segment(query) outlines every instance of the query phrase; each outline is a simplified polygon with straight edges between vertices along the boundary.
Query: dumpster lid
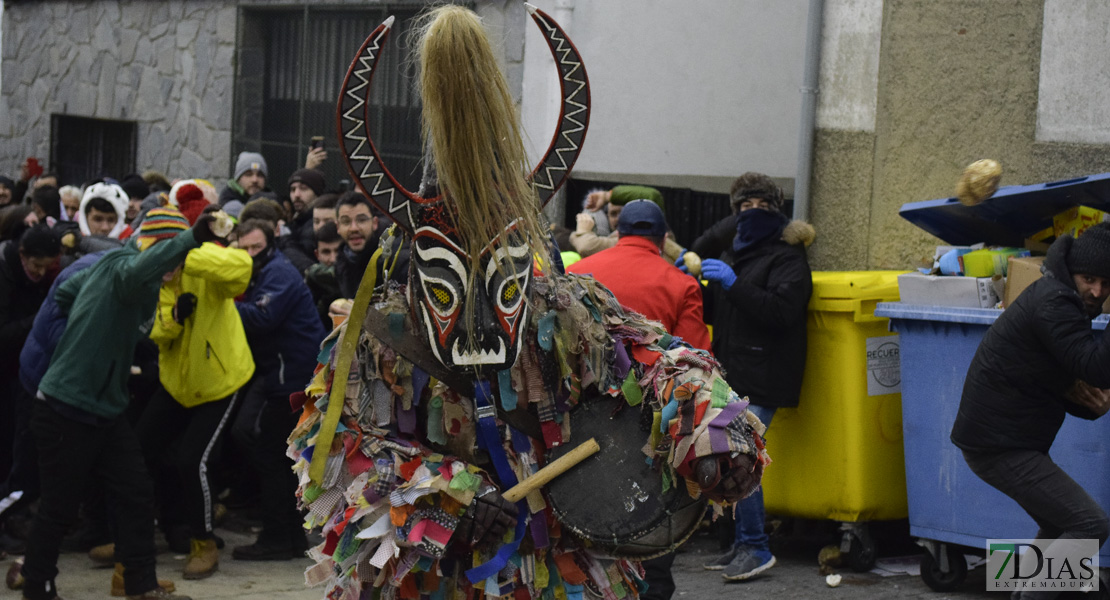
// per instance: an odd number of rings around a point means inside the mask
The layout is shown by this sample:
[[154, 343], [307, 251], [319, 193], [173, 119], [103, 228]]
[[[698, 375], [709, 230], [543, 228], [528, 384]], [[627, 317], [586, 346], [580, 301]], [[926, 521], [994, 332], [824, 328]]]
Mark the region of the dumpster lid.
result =
[[[879, 302], [874, 311], [874, 316], [889, 318], [895, 320], [927, 321], [984, 325], [990, 326], [1004, 313], [1003, 309], [940, 306], [930, 305], [920, 305], [897, 302]], [[1110, 314], [1102, 314], [1092, 320], [1092, 328], [1096, 330], [1105, 330], [1110, 324]]]
[[974, 206], [965, 206], [954, 197], [903, 204], [899, 212], [902, 217], [926, 231], [952, 245], [969, 245], [982, 242], [991, 245], [1022, 247], [1027, 237], [1051, 226], [1054, 215], [1075, 206], [1082, 205], [1110, 212], [1110, 172], [1034, 185], [1001, 187], [993, 196]]
[[899, 298], [897, 276], [908, 272], [904, 271], [816, 271], [812, 273], [813, 291], [812, 299], [858, 299], [862, 298], [886, 300], [895, 300]]

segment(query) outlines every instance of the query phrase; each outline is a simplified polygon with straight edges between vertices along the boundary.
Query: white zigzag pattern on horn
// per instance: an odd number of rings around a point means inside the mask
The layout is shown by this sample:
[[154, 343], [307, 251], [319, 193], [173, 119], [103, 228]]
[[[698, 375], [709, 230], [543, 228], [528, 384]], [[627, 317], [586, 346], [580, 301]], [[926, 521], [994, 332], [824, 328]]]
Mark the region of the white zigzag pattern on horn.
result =
[[574, 117], [588, 110], [588, 105], [573, 100], [586, 85], [583, 78], [575, 79], [574, 74], [582, 68], [581, 61], [571, 60], [575, 56], [573, 48], [568, 44], [566, 38], [559, 35], [559, 29], [544, 19], [539, 19], [548, 38], [557, 44], [552, 53], [558, 55], [557, 59], [562, 66], [571, 65], [562, 78], [564, 82], [568, 82], [577, 86], [564, 95], [564, 104], [576, 107], [573, 111], [564, 113], [563, 120], [575, 124], [576, 128], [560, 128], [560, 134], [566, 145], [557, 143], [553, 153], [560, 163], [542, 167], [547, 183], [537, 179], [535, 186], [552, 194], [555, 189], [555, 178], [560, 177], [570, 169], [564, 154], [568, 153], [574, 156], [579, 150], [579, 146], [569, 136], [585, 129], [585, 124]]
[[[376, 201], [380, 196], [387, 196], [387, 209], [390, 214], [410, 208], [408, 199], [401, 195], [387, 177], [382, 166], [377, 163], [372, 152], [367, 153], [369, 146], [368, 136], [362, 134], [366, 125], [364, 120], [355, 115], [367, 104], [360, 92], [368, 88], [376, 57], [381, 48], [380, 42], [388, 28], [376, 36], [358, 59], [363, 67], [352, 73], [359, 81], [358, 85], [347, 89], [346, 94], [355, 104], [343, 114], [343, 118], [351, 123], [351, 128], [344, 133], [345, 138], [357, 142], [356, 148], [347, 155], [350, 161], [366, 161], [358, 175], [361, 181], [374, 183], [368, 191]], [[408, 223], [413, 221], [410, 213]]]

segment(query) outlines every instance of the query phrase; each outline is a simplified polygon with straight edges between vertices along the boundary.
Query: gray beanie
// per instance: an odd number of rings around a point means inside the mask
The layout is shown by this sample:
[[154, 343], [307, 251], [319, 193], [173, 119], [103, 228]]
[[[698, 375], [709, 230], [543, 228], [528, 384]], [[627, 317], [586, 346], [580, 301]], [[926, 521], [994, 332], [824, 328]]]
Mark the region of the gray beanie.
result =
[[265, 160], [260, 153], [248, 152], [241, 152], [238, 156], [233, 176], [232, 178], [236, 180], [249, 170], [260, 170], [264, 176], [268, 178], [268, 168]]

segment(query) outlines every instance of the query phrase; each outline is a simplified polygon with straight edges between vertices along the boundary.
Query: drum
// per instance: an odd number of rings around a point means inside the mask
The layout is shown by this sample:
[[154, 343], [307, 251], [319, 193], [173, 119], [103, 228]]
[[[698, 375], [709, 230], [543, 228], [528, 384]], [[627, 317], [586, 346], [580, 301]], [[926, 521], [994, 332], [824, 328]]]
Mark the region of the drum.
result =
[[[706, 500], [690, 498], [681, 479], [664, 494], [661, 475], [652, 468], [641, 449], [649, 438], [650, 419], [641, 418], [641, 407], [629, 407], [625, 399], [605, 395], [586, 398], [570, 412], [572, 437], [575, 442], [595, 438], [602, 449], [553, 480], [545, 487], [554, 512], [563, 528], [582, 540], [596, 554], [607, 557], [642, 560], [670, 553], [694, 533], [706, 509]], [[553, 461], [576, 446], [573, 442], [552, 448], [547, 455]]]

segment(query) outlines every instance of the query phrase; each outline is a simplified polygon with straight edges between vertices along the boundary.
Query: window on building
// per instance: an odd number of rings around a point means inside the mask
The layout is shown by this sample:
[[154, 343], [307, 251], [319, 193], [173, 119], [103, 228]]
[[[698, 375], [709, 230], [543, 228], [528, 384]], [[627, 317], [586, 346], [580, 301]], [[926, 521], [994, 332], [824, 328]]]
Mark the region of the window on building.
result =
[[107, 176], [118, 179], [135, 171], [137, 140], [137, 127], [136, 122], [90, 118], [58, 114], [51, 116], [51, 146], [49, 163], [63, 185], [80, 185], [88, 181]]
[[328, 158], [322, 167], [330, 188], [349, 178], [337, 139], [335, 113], [339, 89], [350, 62], [366, 37], [389, 15], [397, 17], [375, 76], [369, 122], [377, 147], [388, 167], [407, 189], [416, 191], [421, 176], [420, 107], [413, 85], [414, 67], [408, 56], [407, 30], [421, 7], [411, 4], [398, 7], [380, 6], [358, 10], [305, 7], [294, 10], [244, 9], [235, 97], [232, 162], [241, 150], [260, 151], [268, 162], [271, 189], [283, 195], [286, 178], [303, 164], [312, 136], [324, 136]]

